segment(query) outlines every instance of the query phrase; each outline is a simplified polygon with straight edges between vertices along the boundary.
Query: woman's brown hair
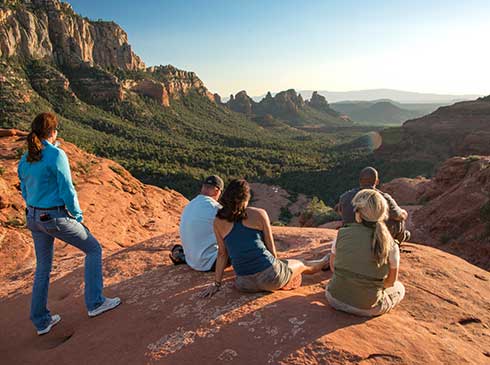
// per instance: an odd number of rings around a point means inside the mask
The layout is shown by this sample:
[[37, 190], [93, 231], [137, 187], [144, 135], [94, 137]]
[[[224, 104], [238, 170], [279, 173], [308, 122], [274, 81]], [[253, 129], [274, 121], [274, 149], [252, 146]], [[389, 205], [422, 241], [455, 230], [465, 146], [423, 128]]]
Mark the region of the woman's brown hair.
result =
[[51, 134], [56, 129], [58, 125], [58, 121], [56, 115], [47, 112], [37, 115], [31, 125], [31, 131], [27, 138], [28, 145], [28, 149], [27, 162], [36, 162], [41, 160], [41, 155], [43, 147], [42, 143], [42, 139], [48, 138]]
[[247, 218], [246, 209], [247, 204], [250, 198], [250, 188], [248, 182], [243, 179], [232, 180], [225, 190], [220, 200], [222, 207], [217, 213], [217, 217], [231, 222], [235, 222]]

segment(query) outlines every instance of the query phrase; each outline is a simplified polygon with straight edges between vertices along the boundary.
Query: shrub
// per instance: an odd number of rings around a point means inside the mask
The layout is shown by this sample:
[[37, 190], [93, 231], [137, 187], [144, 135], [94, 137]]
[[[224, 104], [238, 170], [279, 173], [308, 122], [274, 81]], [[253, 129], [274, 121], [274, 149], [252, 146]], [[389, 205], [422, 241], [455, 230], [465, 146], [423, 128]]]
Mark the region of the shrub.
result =
[[482, 220], [487, 222], [490, 223], [490, 200], [488, 200], [480, 209], [480, 217]]
[[285, 224], [283, 222], [279, 221], [275, 221], [270, 224], [273, 226], [285, 226]]
[[292, 213], [291, 213], [287, 207], [281, 207], [279, 218], [280, 221], [286, 223], [284, 224], [288, 224], [293, 217]]
[[328, 206], [321, 200], [315, 196], [310, 202], [303, 213], [301, 214], [300, 221], [302, 225], [308, 224], [309, 225], [318, 226], [331, 221], [339, 220], [340, 216], [337, 214], [333, 208]]
[[440, 238], [440, 242], [443, 244], [447, 244], [448, 243], [453, 239], [452, 235], [450, 235], [450, 234], [446, 232], [442, 234]]
[[486, 223], [485, 226], [485, 231], [484, 238], [489, 238], [490, 236], [490, 200], [488, 200], [480, 209], [480, 217], [482, 221]]
[[114, 165], [110, 165], [109, 168], [116, 173], [121, 176], [125, 175], [124, 174], [124, 170], [123, 169], [119, 167]]

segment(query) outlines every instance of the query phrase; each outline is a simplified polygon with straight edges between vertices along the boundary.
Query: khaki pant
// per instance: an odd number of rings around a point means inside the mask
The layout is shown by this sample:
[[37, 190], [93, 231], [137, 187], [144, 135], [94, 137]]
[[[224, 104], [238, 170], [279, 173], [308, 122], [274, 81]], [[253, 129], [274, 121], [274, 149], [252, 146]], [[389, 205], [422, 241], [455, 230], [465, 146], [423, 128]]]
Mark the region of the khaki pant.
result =
[[271, 291], [278, 290], [282, 288], [289, 283], [292, 275], [292, 270], [289, 268], [286, 260], [273, 259], [275, 260], [270, 267], [258, 273], [249, 275], [237, 276], [235, 282], [238, 289], [242, 291], [249, 292]]
[[350, 313], [356, 315], [361, 316], [365, 316], [369, 317], [381, 315], [389, 311], [402, 301], [405, 295], [405, 287], [400, 281], [395, 282], [393, 287], [387, 288], [383, 291], [383, 298], [381, 302], [376, 306], [372, 308], [368, 309], [362, 309], [354, 307], [348, 304], [342, 302], [334, 298], [329, 292], [327, 286], [326, 293], [326, 297], [328, 302], [334, 309]]

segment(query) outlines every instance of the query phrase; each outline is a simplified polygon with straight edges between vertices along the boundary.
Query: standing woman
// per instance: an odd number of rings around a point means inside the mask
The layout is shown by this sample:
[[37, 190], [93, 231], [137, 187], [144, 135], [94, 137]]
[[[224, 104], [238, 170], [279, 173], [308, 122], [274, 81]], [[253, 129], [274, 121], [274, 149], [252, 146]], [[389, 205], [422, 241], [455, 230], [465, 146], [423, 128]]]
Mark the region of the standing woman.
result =
[[265, 210], [247, 206], [251, 197], [249, 185], [246, 180], [233, 180], [224, 192], [220, 200], [222, 207], [218, 212], [214, 224], [214, 229], [218, 245], [218, 255], [215, 274], [215, 282], [202, 291], [201, 296], [212, 296], [220, 289], [223, 273], [229, 257], [236, 275], [236, 286], [239, 290], [247, 292], [273, 291], [280, 289], [292, 289], [301, 285], [301, 274], [313, 274], [328, 266], [328, 255], [321, 260], [307, 261], [294, 259], [278, 260], [268, 215]]
[[378, 192], [372, 189], [364, 189], [357, 193], [352, 200], [354, 208], [356, 223], [348, 224], [339, 230], [337, 239], [333, 246], [330, 264], [333, 276], [326, 290], [326, 298], [332, 307], [339, 310], [362, 316], [377, 316], [389, 311], [401, 301], [405, 294], [405, 288], [398, 280], [399, 263], [400, 259], [399, 248], [395, 243], [385, 223], [388, 213], [388, 205], [385, 198]]
[[26, 203], [27, 226], [31, 231], [35, 246], [36, 260], [36, 268], [33, 287], [30, 317], [39, 335], [47, 333], [62, 319], [58, 314], [51, 315], [47, 307], [49, 280], [53, 257], [53, 243], [56, 238], [76, 247], [85, 253], [85, 303], [90, 317], [96, 316], [121, 304], [120, 298], [107, 298], [103, 297], [102, 258], [102, 251], [99, 243], [82, 223], [83, 218], [71, 177], [69, 164], [65, 152], [55, 145], [58, 132], [58, 119], [53, 113], [41, 113], [34, 120], [31, 126], [31, 131], [27, 138], [28, 150], [21, 158], [18, 169], [22, 195]]

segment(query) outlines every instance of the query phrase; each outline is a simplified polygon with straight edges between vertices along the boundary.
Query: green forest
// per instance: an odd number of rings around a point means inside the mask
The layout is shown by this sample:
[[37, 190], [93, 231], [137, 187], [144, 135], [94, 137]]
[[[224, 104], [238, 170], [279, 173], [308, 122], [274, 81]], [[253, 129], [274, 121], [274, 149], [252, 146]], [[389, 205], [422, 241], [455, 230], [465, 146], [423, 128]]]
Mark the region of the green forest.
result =
[[[0, 91], [0, 127], [28, 129], [31, 120], [39, 112], [48, 110], [58, 113], [61, 123], [60, 137], [96, 155], [116, 160], [143, 182], [174, 189], [191, 198], [198, 190], [200, 182], [207, 174], [219, 174], [226, 180], [243, 177], [251, 181], [261, 181], [280, 185], [290, 191], [319, 197], [330, 205], [334, 203], [340, 193], [356, 184], [358, 171], [368, 163], [387, 173], [383, 178], [388, 179], [403, 171], [404, 177], [431, 171], [432, 166], [384, 166], [381, 161], [376, 161], [363, 137], [366, 133], [380, 128], [351, 124], [341, 127], [334, 125], [316, 130], [308, 130], [276, 126], [268, 128], [261, 123], [213, 102], [193, 90], [177, 100], [172, 100], [168, 108], [151, 99], [130, 92], [122, 101], [95, 102], [86, 86], [87, 80], [104, 85], [115, 75], [120, 79], [160, 77], [143, 71], [130, 73], [119, 70], [106, 70], [99, 67], [86, 67], [82, 69], [61, 69], [47, 62], [9, 59], [0, 63], [0, 73], [8, 76], [8, 81]], [[19, 102], [26, 95], [30, 96], [28, 102]], [[70, 88], [65, 87], [65, 76], [69, 80]]]

